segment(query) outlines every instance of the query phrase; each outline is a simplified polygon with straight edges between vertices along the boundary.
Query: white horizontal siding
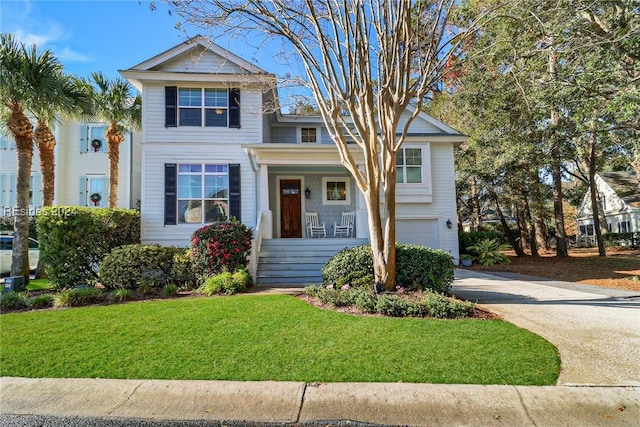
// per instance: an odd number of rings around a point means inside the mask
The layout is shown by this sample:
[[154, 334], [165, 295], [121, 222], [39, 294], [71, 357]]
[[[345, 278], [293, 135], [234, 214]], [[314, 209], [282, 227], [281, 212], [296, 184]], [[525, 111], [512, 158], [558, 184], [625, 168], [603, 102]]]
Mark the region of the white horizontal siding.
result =
[[215, 145], [205, 146], [194, 144], [143, 144], [142, 150], [143, 172], [143, 188], [141, 208], [142, 222], [142, 243], [158, 243], [164, 245], [188, 246], [191, 234], [203, 224], [194, 224], [164, 225], [164, 164], [171, 163], [201, 162], [206, 163], [239, 163], [241, 167], [241, 221], [249, 227], [254, 228], [256, 224], [256, 188], [255, 175], [252, 170], [248, 157], [238, 145]]
[[[438, 134], [443, 132], [442, 131], [426, 121], [419, 117], [416, 117], [412, 122], [409, 129], [409, 133], [434, 133]], [[402, 115], [399, 121], [398, 128], [397, 127], [398, 132], [402, 132], [407, 121], [410, 116], [410, 113], [405, 111]]]
[[220, 56], [215, 54], [201, 46], [199, 46], [158, 67], [160, 71], [171, 72], [206, 73], [217, 74], [241, 74], [245, 72], [242, 68]]
[[[240, 110], [241, 118], [241, 125], [240, 129], [220, 127], [165, 127], [165, 86], [156, 84], [145, 84], [143, 91], [144, 95], [143, 110], [143, 141], [147, 142], [212, 143], [262, 143], [262, 128], [263, 124], [262, 109], [262, 94], [260, 90], [241, 88]], [[185, 83], [182, 87], [217, 87], [204, 84], [199, 84]], [[177, 86], [182, 86], [178, 81]]]
[[[56, 184], [55, 205], [79, 205], [80, 177], [88, 175], [102, 175], [109, 176], [109, 161], [107, 152], [80, 152], [80, 144], [82, 124], [76, 121], [65, 121], [60, 127], [57, 135], [58, 140], [56, 158]], [[130, 135], [126, 132], [124, 141], [120, 144], [118, 199], [118, 206], [124, 208], [135, 207], [130, 204], [131, 172]]]
[[[451, 253], [454, 257], [458, 258], [458, 244], [456, 220], [455, 175], [454, 167], [453, 148], [452, 144], [446, 144], [430, 143], [430, 150], [431, 157], [430, 161], [432, 188], [432, 201], [428, 203], [397, 203], [396, 210], [398, 221], [407, 220], [400, 227], [400, 232], [404, 233], [404, 227], [410, 224], [417, 225], [413, 222], [422, 218], [423, 225], [419, 232], [429, 237], [425, 244], [431, 245], [434, 240], [432, 236], [435, 226], [438, 233], [437, 239], [439, 243], [436, 247]], [[445, 224], [448, 219], [452, 222], [452, 228], [448, 229]], [[437, 219], [437, 227], [432, 221]]]

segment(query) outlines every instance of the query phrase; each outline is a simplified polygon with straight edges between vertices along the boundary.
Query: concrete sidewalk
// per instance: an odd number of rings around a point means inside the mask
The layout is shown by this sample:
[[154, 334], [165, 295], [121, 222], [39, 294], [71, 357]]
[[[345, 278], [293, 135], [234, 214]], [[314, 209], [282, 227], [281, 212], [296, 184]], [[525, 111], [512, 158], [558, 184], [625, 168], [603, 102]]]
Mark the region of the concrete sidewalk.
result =
[[[611, 387], [438, 385], [394, 383], [348, 383], [308, 384], [297, 382], [245, 382], [78, 379], [32, 379], [4, 377], [1, 382], [2, 414], [13, 414], [4, 420], [21, 421], [16, 415], [31, 416], [38, 415], [76, 421], [72, 425], [98, 425], [100, 420], [225, 421], [233, 425], [262, 424], [345, 425], [348, 419], [350, 424], [428, 426], [607, 426], [637, 425], [640, 418], [640, 387]], [[135, 425], [133, 421], [123, 424]]]

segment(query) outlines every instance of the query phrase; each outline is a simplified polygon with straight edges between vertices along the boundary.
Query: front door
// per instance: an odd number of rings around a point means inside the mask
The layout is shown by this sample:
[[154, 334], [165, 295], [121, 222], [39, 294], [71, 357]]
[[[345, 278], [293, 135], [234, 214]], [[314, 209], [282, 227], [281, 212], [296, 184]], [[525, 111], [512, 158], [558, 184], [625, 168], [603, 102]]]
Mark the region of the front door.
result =
[[280, 181], [280, 192], [281, 234], [281, 238], [302, 238], [301, 197], [301, 181], [294, 179], [284, 179]]

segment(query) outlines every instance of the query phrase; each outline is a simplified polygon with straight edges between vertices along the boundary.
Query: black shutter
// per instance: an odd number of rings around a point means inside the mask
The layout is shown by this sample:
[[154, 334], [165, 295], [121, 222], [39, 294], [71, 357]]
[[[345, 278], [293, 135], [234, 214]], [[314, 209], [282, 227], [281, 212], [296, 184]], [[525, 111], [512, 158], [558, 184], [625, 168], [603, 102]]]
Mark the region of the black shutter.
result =
[[165, 89], [165, 127], [177, 127], [177, 87], [173, 86], [166, 86]]
[[241, 191], [240, 168], [240, 164], [229, 164], [229, 213], [230, 217], [235, 217], [239, 222], [241, 219]]
[[231, 88], [229, 91], [229, 128], [240, 128], [240, 89], [235, 88]]
[[177, 164], [165, 164], [164, 167], [165, 196], [164, 207], [164, 225], [177, 225]]

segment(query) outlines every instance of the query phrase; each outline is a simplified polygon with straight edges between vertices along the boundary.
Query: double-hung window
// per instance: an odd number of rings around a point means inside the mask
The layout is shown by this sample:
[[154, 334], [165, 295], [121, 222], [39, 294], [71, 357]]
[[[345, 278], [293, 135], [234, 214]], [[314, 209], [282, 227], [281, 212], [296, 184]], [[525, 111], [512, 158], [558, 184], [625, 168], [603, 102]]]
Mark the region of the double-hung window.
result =
[[422, 171], [423, 164], [422, 159], [422, 148], [402, 148], [398, 151], [396, 163], [396, 183], [404, 184], [421, 183], [423, 182]]
[[193, 88], [178, 88], [178, 95], [179, 126], [212, 127], [224, 127], [228, 126], [229, 95], [227, 89]]
[[193, 163], [191, 164], [179, 164], [177, 174], [177, 203], [178, 223], [209, 223], [223, 221], [229, 219], [229, 167], [225, 164], [205, 164]]

